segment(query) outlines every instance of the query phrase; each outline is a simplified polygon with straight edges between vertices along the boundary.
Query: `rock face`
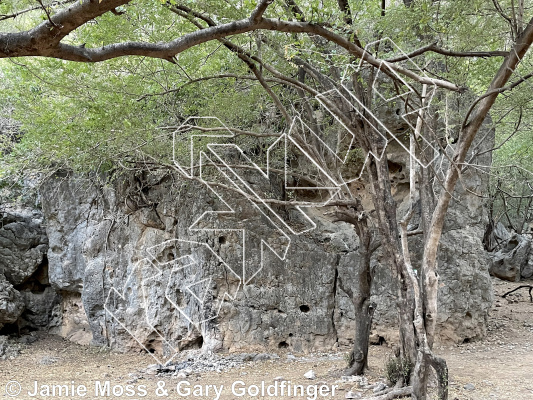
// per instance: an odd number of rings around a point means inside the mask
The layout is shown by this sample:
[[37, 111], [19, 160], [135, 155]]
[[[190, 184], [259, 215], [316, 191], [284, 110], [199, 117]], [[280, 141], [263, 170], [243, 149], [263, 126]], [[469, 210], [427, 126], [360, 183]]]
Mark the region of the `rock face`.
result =
[[[438, 268], [439, 278], [437, 332], [440, 340], [458, 342], [468, 339], [473, 339], [485, 336], [487, 318], [493, 300], [492, 285], [488, 271], [489, 259], [483, 247], [482, 240], [487, 222], [484, 200], [475, 194], [484, 192], [488, 185], [488, 176], [468, 169], [464, 174], [454, 193], [454, 199], [447, 214], [438, 253]], [[397, 317], [395, 304], [396, 290], [382, 253], [378, 250], [371, 261], [374, 274], [372, 299], [377, 305], [374, 315], [373, 341], [380, 344], [384, 341], [397, 340], [397, 330], [389, 328], [396, 325]], [[399, 148], [391, 148], [389, 152], [389, 159], [404, 168], [397, 168], [400, 172], [391, 176], [396, 187], [395, 198], [398, 203], [398, 216], [404, 216], [408, 207], [409, 185], [409, 174], [404, 155]], [[339, 332], [339, 341], [346, 344], [350, 342], [355, 323], [351, 302], [347, 295], [337, 286], [336, 326]], [[359, 255], [354, 251], [341, 255], [338, 269], [339, 277], [345, 285], [353, 284], [353, 275], [350, 271], [357, 262]], [[412, 236], [409, 241], [413, 266], [418, 269], [422, 254], [422, 245], [420, 237]], [[490, 152], [477, 159], [478, 165], [490, 165], [491, 161]], [[473, 143], [480, 149], [490, 149], [493, 143], [488, 139], [485, 143]], [[418, 223], [414, 217], [411, 222], [412, 230], [418, 228]]]
[[50, 286], [48, 279], [47, 260], [48, 241], [43, 222], [43, 217], [41, 211], [26, 209], [17, 209], [0, 213], [0, 329], [3, 325], [12, 324], [16, 325], [16, 330], [49, 328], [60, 325], [61, 313], [59, 309], [60, 297]]
[[[169, 360], [178, 350], [200, 348], [248, 351], [285, 348], [296, 352], [329, 349], [352, 341], [354, 323], [353, 306], [339, 284], [349, 285], [359, 259], [357, 238], [351, 226], [343, 223], [334, 224], [321, 218], [318, 211], [308, 210], [308, 215], [318, 225], [314, 230], [300, 235], [290, 235], [290, 247], [284, 236], [271, 227], [267, 219], [233, 193], [225, 197], [233, 212], [205, 187], [162, 172], [120, 176], [113, 185], [101, 186], [86, 178], [58, 175], [42, 186], [41, 193], [49, 240], [49, 284], [63, 295], [62, 333], [72, 339], [123, 349], [143, 347], [160, 361]], [[440, 277], [438, 331], [440, 339], [458, 341], [483, 335], [492, 295], [487, 259], [481, 241], [485, 225], [483, 202], [474, 193], [482, 194], [487, 186], [486, 177], [467, 170], [448, 216], [440, 248], [439, 265]], [[376, 341], [393, 340], [396, 322], [395, 289], [382, 254], [378, 251], [373, 258]], [[391, 152], [391, 161], [400, 166], [395, 177], [395, 194], [401, 210], [407, 208], [408, 172], [404, 154]], [[285, 218], [296, 224], [304, 223], [299, 212], [289, 210]], [[410, 239], [415, 259], [421, 250], [420, 239], [415, 236]], [[246, 229], [245, 239], [240, 229]]]
[[[143, 177], [144, 192], [142, 200], [132, 194], [138, 178], [132, 177], [102, 192], [90, 183], [71, 178], [59, 177], [43, 186], [42, 198], [49, 236], [49, 276], [52, 287], [72, 296], [79, 295], [91, 330], [93, 344], [107, 344], [119, 348], [139, 347], [139, 343], [148, 350], [157, 353], [204, 346], [208, 348], [280, 348], [291, 347], [297, 350], [331, 348], [337, 341], [333, 316], [336, 292], [336, 269], [339, 251], [347, 252], [355, 248], [355, 236], [350, 229], [336, 229], [331, 225], [322, 228], [319, 235], [294, 238], [285, 261], [265, 250], [264, 264], [269, 266], [260, 270], [259, 252], [253, 252], [246, 265], [247, 277], [259, 271], [249, 285], [243, 288], [242, 235], [231, 231], [195, 231], [188, 229], [205, 211], [214, 210], [221, 206], [213, 194], [199, 185], [175, 180], [174, 175]], [[260, 237], [274, 236], [266, 221], [258, 221], [252, 210], [243, 208], [240, 213], [257, 222], [257, 231], [251, 231], [246, 248], [261, 247]], [[170, 261], [181, 260], [192, 253], [195, 260], [185, 260], [175, 271], [167, 266]], [[63, 313], [63, 324], [76, 327], [72, 320], [80, 314], [72, 315]], [[176, 290], [167, 294], [168, 286]]]
[[[280, 231], [250, 203], [232, 193], [223, 192], [222, 199], [202, 184], [184, 181], [169, 173], [138, 173], [115, 177], [111, 184], [101, 185], [98, 177], [85, 177], [57, 174], [40, 187], [46, 231], [39, 212], [2, 213], [0, 231], [0, 324], [16, 324], [19, 329], [51, 329], [78, 343], [106, 345], [122, 350], [142, 347], [160, 361], [170, 360], [179, 350], [196, 348], [248, 351], [287, 349], [297, 352], [329, 349], [352, 343], [355, 324], [353, 306], [343, 288], [352, 284], [360, 258], [358, 240], [351, 225], [328, 222], [319, 210], [307, 209], [305, 215], [294, 209], [284, 211], [283, 218], [293, 226], [306, 226], [310, 218], [317, 227], [299, 235]], [[487, 176], [468, 169], [454, 193], [454, 201], [447, 216], [438, 259], [440, 275], [438, 329], [439, 339], [458, 342], [483, 335], [492, 297], [488, 268], [491, 263], [481, 243], [486, 223], [482, 196], [488, 185]], [[396, 341], [396, 289], [382, 252], [378, 250], [372, 258], [374, 315], [372, 343]], [[398, 215], [402, 216], [408, 207], [409, 177], [408, 161], [401, 147], [392, 143], [388, 151], [394, 195], [398, 205]], [[532, 244], [520, 242], [511, 249], [512, 238], [508, 238], [509, 250], [501, 257], [509, 267], [520, 261], [511, 276], [533, 274], [526, 252]], [[422, 252], [420, 236], [411, 236], [409, 241], [416, 268]], [[481, 153], [492, 147], [491, 139], [474, 144]], [[474, 162], [483, 165], [490, 164], [490, 151]], [[419, 215], [411, 220], [409, 230], [416, 230], [420, 221]], [[365, 190], [364, 182], [358, 182], [358, 189]]]
[[45, 229], [42, 225], [42, 215], [38, 212], [25, 211], [27, 212], [6, 212], [0, 213], [0, 270], [13, 285], [19, 285], [26, 281], [37, 269], [45, 257], [48, 249], [48, 242]]

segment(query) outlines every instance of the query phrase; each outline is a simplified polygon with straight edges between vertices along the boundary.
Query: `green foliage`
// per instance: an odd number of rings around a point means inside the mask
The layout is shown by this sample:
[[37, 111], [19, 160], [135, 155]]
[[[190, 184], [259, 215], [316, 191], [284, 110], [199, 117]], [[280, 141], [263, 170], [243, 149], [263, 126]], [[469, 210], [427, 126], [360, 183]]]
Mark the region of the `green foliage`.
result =
[[[257, 81], [229, 78], [227, 75], [252, 76], [247, 67], [235, 54], [216, 41], [191, 48], [178, 56], [177, 64], [140, 57], [121, 58], [97, 64], [74, 63], [51, 59], [0, 60], [0, 104], [10, 105], [10, 117], [20, 122], [21, 140], [0, 140], [0, 151], [3, 155], [0, 170], [5, 174], [22, 169], [68, 168], [78, 170], [106, 169], [139, 161], [154, 160], [165, 163], [172, 159], [172, 130], [161, 130], [161, 126], [178, 126], [189, 116], [217, 116], [228, 126], [262, 133], [282, 132], [288, 128], [275, 105]], [[445, 48], [461, 51], [505, 49], [510, 42], [509, 26], [487, 0], [440, 2], [421, 0], [406, 8], [400, 1], [389, 4], [383, 17], [379, 2], [350, 2], [354, 24], [347, 28], [337, 2], [333, 0], [298, 2], [307, 21], [322, 24], [337, 34], [346, 35], [349, 27], [364, 45], [389, 37], [407, 53], [435, 40]], [[138, 0], [120, 9], [122, 15], [107, 13], [69, 35], [65, 40], [73, 45], [95, 47], [128, 40], [149, 42], [170, 41], [198, 28], [171, 11], [170, 6], [177, 4], [186, 5], [220, 23], [248, 17], [258, 2], [251, 0], [204, 0], [164, 1]], [[230, 37], [232, 41], [267, 62], [282, 74], [297, 78], [296, 56], [303, 59], [328, 76], [342, 73], [346, 65], [357, 66], [358, 61], [338, 46], [307, 36], [263, 31]], [[478, 94], [485, 90], [501, 62], [501, 58], [452, 58], [428, 52], [416, 62], [438, 76], [468, 87]], [[528, 91], [521, 88], [498, 101], [496, 112], [498, 140], [502, 141], [512, 130], [520, 109], [525, 122], [529, 121], [525, 111], [531, 109]], [[499, 166], [517, 156], [523, 165], [529, 165], [529, 131], [521, 129], [494, 157]], [[43, 20], [44, 11], [38, 9], [1, 22], [3, 32], [26, 29]], [[300, 96], [294, 88], [269, 81], [273, 90], [291, 112], [303, 113]], [[259, 161], [269, 141], [245, 136], [233, 139]], [[338, 125], [326, 114], [320, 122], [324, 141], [333, 149], [336, 145]], [[31, 0], [5, 0], [0, 2], [0, 14], [7, 15], [35, 6]], [[296, 19], [282, 2], [275, 2], [267, 9], [266, 16], [273, 18]], [[394, 45], [371, 46], [367, 50], [384, 59], [402, 54]], [[349, 149], [348, 165], [358, 169], [364, 158], [357, 149]], [[183, 135], [178, 153], [186, 157], [189, 135]], [[433, 102], [442, 114], [449, 112], [437, 97]], [[52, 14], [64, 6], [55, 3], [50, 10]], [[503, 8], [509, 11], [510, 0], [501, 2]], [[312, 110], [324, 112], [315, 101]], [[411, 63], [403, 62], [404, 67], [414, 69]], [[219, 79], [206, 79], [220, 75], [227, 76]]]

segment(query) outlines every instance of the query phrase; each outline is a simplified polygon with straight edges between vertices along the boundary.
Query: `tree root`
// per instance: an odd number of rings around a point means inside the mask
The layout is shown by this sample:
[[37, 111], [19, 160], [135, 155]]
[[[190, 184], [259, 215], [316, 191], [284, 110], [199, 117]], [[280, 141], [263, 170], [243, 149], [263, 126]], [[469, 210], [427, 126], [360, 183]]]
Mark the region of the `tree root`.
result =
[[533, 298], [532, 294], [533, 286], [531, 285], [522, 285], [500, 296], [503, 298], [504, 298], [508, 295], [522, 288], [528, 288], [529, 290], [530, 303], [531, 302], [533, 302]]
[[391, 400], [403, 397], [410, 396], [412, 393], [412, 387], [410, 386], [399, 388], [392, 388], [386, 389], [372, 397], [363, 399], [366, 400]]

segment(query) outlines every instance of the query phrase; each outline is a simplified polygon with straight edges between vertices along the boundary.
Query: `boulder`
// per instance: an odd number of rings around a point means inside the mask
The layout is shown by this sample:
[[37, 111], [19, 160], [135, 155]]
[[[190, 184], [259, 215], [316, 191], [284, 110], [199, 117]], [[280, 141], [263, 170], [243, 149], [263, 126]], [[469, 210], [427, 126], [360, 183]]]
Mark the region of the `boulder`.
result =
[[531, 245], [531, 239], [525, 235], [512, 234], [504, 244], [500, 248], [497, 252], [490, 254], [490, 266], [489, 271], [491, 275], [504, 280], [515, 282], [519, 281], [524, 270], [528, 273], [528, 263]]
[[495, 225], [489, 222], [487, 229], [484, 236], [484, 241], [485, 249], [489, 252], [494, 252], [499, 250], [505, 245], [512, 235], [500, 221]]
[[7, 324], [11, 324], [17, 321], [17, 320], [24, 310], [24, 300], [22, 295], [13, 287], [11, 283], [6, 280], [4, 275], [0, 273], [0, 328]]
[[31, 210], [0, 212], [0, 270], [13, 285], [19, 285], [26, 281], [38, 268], [44, 262], [48, 247], [48, 242], [45, 229], [42, 224], [42, 215], [39, 211]]
[[60, 303], [60, 297], [52, 287], [48, 286], [42, 291], [33, 291], [26, 289], [21, 291], [21, 295], [24, 301], [25, 309], [21, 316], [21, 320], [20, 327], [28, 327], [32, 329], [47, 328], [51, 328], [57, 325], [60, 321], [54, 320], [54, 308]]

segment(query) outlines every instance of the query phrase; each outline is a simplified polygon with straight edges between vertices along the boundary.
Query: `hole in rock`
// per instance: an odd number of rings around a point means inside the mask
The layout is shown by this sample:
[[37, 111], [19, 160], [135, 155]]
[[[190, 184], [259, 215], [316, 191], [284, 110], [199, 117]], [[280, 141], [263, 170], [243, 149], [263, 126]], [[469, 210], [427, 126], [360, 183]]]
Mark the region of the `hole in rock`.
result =
[[203, 345], [203, 335], [202, 337], [201, 335], [187, 343], [184, 347], [181, 348], [181, 350], [188, 350], [197, 349], [201, 349]]
[[301, 312], [306, 313], [310, 311], [310, 307], [307, 305], [301, 305], [299, 308]]
[[391, 173], [398, 173], [402, 171], [403, 167], [401, 164], [388, 160], [387, 162], [388, 168]]
[[226, 242], [226, 238], [223, 236], [222, 236], [218, 238], [219, 244], [225, 244]]
[[289, 346], [289, 344], [287, 342], [283, 341], [282, 341], [278, 344], [278, 348], [288, 348]]
[[17, 322], [9, 324], [5, 324], [0, 330], [0, 336], [16, 335], [18, 336], [20, 332]]

